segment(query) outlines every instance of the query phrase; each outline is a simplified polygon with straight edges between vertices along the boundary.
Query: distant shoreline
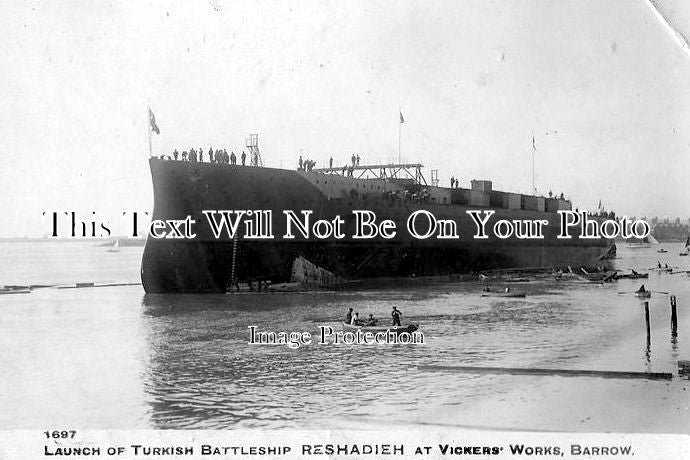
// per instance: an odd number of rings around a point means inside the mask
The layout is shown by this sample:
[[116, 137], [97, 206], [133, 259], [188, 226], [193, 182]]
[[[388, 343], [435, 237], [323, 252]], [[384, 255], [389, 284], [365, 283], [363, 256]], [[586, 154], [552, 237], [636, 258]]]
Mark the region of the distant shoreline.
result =
[[0, 237], [0, 243], [79, 243], [90, 242], [95, 244], [98, 246], [111, 246], [115, 241], [119, 241], [119, 246], [124, 247], [144, 247], [146, 240], [145, 238], [132, 238], [125, 236], [112, 236], [114, 237], [102, 238], [71, 238], [27, 237]]

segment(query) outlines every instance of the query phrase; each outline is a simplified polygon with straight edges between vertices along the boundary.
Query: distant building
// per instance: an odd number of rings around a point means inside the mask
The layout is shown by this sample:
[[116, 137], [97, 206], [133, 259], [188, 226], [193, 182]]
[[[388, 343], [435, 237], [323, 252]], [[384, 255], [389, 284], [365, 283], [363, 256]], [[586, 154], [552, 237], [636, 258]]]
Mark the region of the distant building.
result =
[[690, 236], [690, 219], [674, 218], [669, 218], [667, 217], [660, 221], [656, 216], [649, 221], [652, 230], [652, 234], [658, 241], [662, 242], [685, 241], [688, 236]]

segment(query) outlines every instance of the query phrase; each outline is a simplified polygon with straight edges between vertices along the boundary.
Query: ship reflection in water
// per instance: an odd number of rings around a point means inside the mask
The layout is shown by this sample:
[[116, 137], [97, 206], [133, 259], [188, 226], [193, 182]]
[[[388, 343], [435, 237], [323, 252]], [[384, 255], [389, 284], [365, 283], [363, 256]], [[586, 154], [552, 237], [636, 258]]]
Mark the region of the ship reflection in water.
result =
[[[678, 297], [678, 336], [671, 337], [668, 297], [655, 293], [649, 300], [651, 335], [647, 344], [644, 306], [631, 293], [639, 287], [640, 279], [601, 284], [548, 279], [516, 284], [513, 289], [528, 292], [525, 298], [482, 297], [479, 282], [405, 280], [399, 284], [351, 292], [336, 292], [185, 295], [170, 294], [144, 295], [140, 286], [81, 289], [40, 289], [23, 296], [1, 296], [0, 346], [4, 367], [0, 397], [0, 428], [33, 428], [56, 424], [100, 428], [379, 428], [418, 423], [538, 430], [690, 432], [685, 388], [688, 380], [661, 381], [424, 372], [416, 367], [428, 365], [673, 372], [678, 360], [689, 359], [690, 316], [684, 313], [690, 302], [687, 276], [652, 272], [644, 282], [647, 290], [672, 292]], [[394, 305], [403, 312], [402, 323], [419, 323], [425, 345], [340, 345], [312, 343], [293, 350], [284, 345], [248, 345], [250, 324], [264, 331], [308, 331], [315, 335], [322, 324], [338, 329], [350, 306], [366, 318], [371, 312], [385, 324]], [[111, 259], [94, 257], [104, 249], [75, 243], [69, 245], [70, 259], [65, 258], [65, 245], [40, 245], [42, 257], [30, 259], [21, 254], [0, 274], [7, 279], [17, 273], [36, 276], [33, 283], [70, 272], [49, 263], [56, 248], [56, 260], [89, 263], [104, 260], [96, 281], [116, 278], [105, 264], [117, 261], [117, 267], [136, 267], [142, 248], [124, 248]], [[654, 249], [621, 251], [615, 263], [621, 267], [647, 268], [656, 265], [658, 255]], [[686, 261], [669, 244], [668, 264], [688, 269]], [[11, 260], [15, 245], [1, 248]], [[492, 280], [492, 287], [503, 290], [505, 283]]]

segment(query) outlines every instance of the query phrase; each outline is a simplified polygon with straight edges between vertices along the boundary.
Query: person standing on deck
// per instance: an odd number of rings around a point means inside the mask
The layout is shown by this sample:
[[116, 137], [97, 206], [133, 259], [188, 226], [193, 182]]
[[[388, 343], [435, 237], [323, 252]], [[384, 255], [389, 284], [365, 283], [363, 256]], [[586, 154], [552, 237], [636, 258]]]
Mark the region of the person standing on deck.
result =
[[333, 167], [333, 160], [332, 155], [329, 160], [329, 168], [332, 169]]
[[350, 306], [348, 313], [347, 312], [345, 323], [350, 324], [352, 321], [353, 312], [353, 308], [351, 307]]
[[391, 314], [393, 321], [393, 326], [401, 326], [401, 312], [394, 306]]
[[245, 166], [246, 160], [246, 155], [245, 151], [243, 151], [241, 157], [242, 165]]

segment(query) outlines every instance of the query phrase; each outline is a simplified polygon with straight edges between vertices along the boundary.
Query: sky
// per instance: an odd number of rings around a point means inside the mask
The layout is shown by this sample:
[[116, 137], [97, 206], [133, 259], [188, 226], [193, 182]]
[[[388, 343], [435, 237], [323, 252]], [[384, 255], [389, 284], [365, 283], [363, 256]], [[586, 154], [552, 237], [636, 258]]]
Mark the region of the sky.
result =
[[535, 139], [535, 183], [539, 194], [564, 192], [579, 209], [595, 209], [599, 201], [619, 215], [689, 217], [690, 190], [685, 180], [690, 167], [690, 54], [682, 36], [690, 37], [690, 7], [679, 0], [588, 0], [285, 1], [56, 1], [0, 2], [2, 72], [0, 76], [0, 185], [0, 236], [42, 236], [51, 230], [41, 213], [72, 210], [118, 222], [114, 216], [126, 211], [151, 211], [153, 202], [149, 165], [147, 105], [154, 111], [160, 132], [151, 139], [155, 156], [202, 146], [241, 151], [249, 133], [257, 133], [265, 166], [295, 168], [300, 154], [324, 166], [332, 154], [336, 165], [347, 162], [353, 153], [360, 154], [362, 164], [396, 161], [398, 154], [399, 110], [405, 118], [401, 133], [402, 159], [424, 164], [427, 180], [435, 168], [443, 186], [454, 176], [467, 188], [471, 179], [492, 179], [495, 189], [528, 193], [532, 182], [532, 135]]

